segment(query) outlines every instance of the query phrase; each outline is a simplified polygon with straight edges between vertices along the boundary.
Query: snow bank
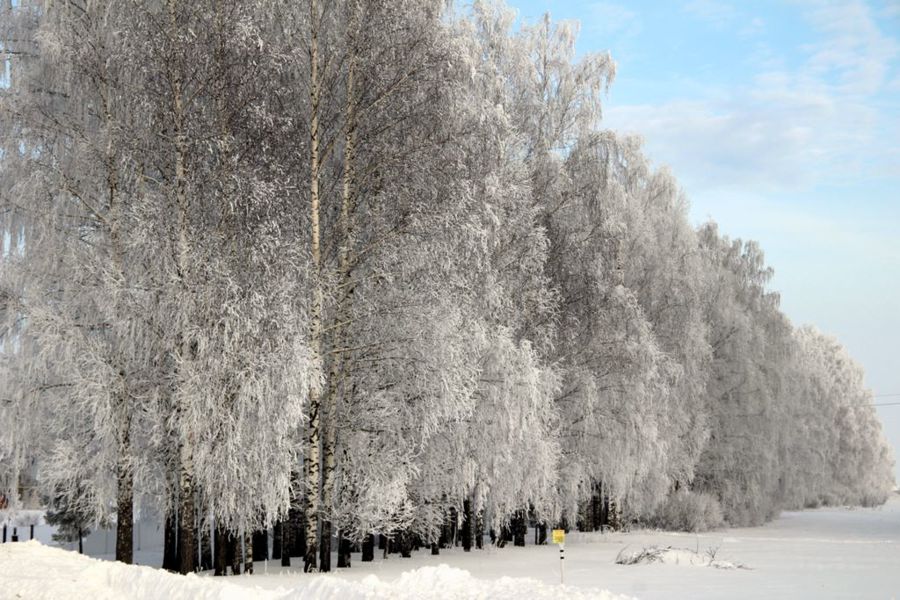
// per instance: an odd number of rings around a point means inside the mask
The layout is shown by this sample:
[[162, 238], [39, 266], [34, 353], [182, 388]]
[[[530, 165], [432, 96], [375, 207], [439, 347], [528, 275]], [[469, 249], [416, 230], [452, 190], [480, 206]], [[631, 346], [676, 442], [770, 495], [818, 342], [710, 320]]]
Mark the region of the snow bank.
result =
[[371, 574], [357, 583], [326, 575], [302, 576], [291, 589], [266, 590], [247, 586], [249, 577], [243, 578], [239, 587], [227, 578], [215, 579], [191, 575], [184, 577], [149, 567], [134, 566], [94, 559], [34, 542], [0, 544], [0, 596], [8, 598], [87, 600], [189, 600], [414, 600], [426, 598], [438, 600], [526, 598], [538, 600], [564, 597], [570, 599], [629, 600], [626, 596], [615, 595], [605, 591], [546, 584], [533, 579], [504, 577], [494, 580], [478, 580], [467, 571], [443, 565], [425, 567], [401, 574], [395, 581], [383, 581]]
[[714, 552], [701, 553], [684, 548], [662, 547], [654, 546], [630, 553], [621, 552], [616, 560], [616, 564], [631, 565], [656, 563], [678, 565], [701, 566], [723, 569], [746, 569], [746, 566], [722, 560], [716, 560]]

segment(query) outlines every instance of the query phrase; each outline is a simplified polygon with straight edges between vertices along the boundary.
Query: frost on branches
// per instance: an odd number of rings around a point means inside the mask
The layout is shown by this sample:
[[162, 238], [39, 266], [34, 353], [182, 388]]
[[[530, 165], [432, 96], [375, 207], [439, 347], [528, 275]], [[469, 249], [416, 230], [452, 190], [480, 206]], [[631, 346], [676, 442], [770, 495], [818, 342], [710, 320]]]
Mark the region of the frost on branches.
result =
[[759, 524], [785, 508], [841, 503], [876, 505], [888, 496], [892, 460], [858, 368], [836, 341], [808, 327], [795, 328], [780, 311], [762, 251], [754, 242], [728, 239], [711, 222], [695, 231], [687, 220], [687, 201], [670, 172], [652, 169], [637, 140], [602, 128], [601, 101], [616, 72], [609, 55], [575, 56], [576, 24], [542, 21], [515, 26], [515, 14], [501, 3], [477, 1], [464, 12], [437, 1], [266, 2], [139, 0], [128, 5], [4, 0], [0, 7], [0, 60], [11, 75], [0, 90], [0, 421], [0, 488], [14, 509], [49, 504], [93, 523], [116, 523], [118, 560], [131, 562], [134, 513], [154, 511], [166, 521], [165, 567], [183, 572], [251, 568], [254, 539], [271, 527], [282, 564], [302, 555], [306, 570], [330, 570], [332, 540], [343, 563], [353, 542], [372, 552], [373, 533], [386, 534], [403, 553], [415, 544], [480, 546], [485, 532], [520, 543], [526, 523], [591, 529], [633, 518], [668, 526], [704, 520], [680, 513], [703, 511], [734, 524]]

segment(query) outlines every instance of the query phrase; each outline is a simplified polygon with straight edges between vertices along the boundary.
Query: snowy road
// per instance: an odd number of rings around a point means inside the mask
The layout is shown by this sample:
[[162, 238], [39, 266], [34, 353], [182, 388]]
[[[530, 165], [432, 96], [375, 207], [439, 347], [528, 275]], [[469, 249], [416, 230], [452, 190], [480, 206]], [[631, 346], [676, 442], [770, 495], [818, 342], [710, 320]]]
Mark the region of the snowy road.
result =
[[[824, 598], [883, 599], [900, 598], [900, 496], [894, 496], [885, 507], [874, 509], [829, 509], [783, 514], [779, 520], [760, 528], [734, 529], [697, 535], [640, 531], [624, 534], [570, 536], [566, 551], [566, 587], [560, 590], [558, 552], [555, 547], [493, 548], [465, 553], [460, 550], [444, 551], [436, 558], [423, 551], [407, 560], [395, 556], [369, 564], [354, 560], [352, 570], [341, 570], [338, 577], [314, 577], [257, 562], [255, 576], [212, 580], [200, 577], [181, 578], [149, 569], [102, 563], [32, 544], [0, 545], [0, 598], [88, 598], [95, 600], [134, 598], [569, 598], [601, 598], [600, 589], [647, 600], [681, 598]], [[746, 565], [750, 570], [726, 570], [680, 564], [614, 565], [615, 556], [625, 547], [629, 552], [653, 545], [681, 547], [704, 552], [714, 548], [717, 559]], [[434, 568], [445, 562], [454, 568]]]
[[[571, 536], [566, 546], [566, 584], [603, 589], [648, 600], [680, 598], [705, 599], [739, 598], [794, 599], [809, 598], [900, 599], [900, 496], [894, 495], [884, 507], [873, 509], [826, 509], [783, 513], [779, 519], [762, 527], [724, 530], [702, 534], [669, 533], [640, 531], [624, 534]], [[341, 577], [358, 580], [371, 573], [388, 582], [402, 571], [443, 562], [471, 572], [476, 578], [531, 577], [551, 585], [559, 581], [557, 548], [531, 546], [524, 548], [487, 549], [481, 552], [443, 551], [440, 558], [423, 553], [410, 559], [395, 558], [370, 564], [356, 562]], [[717, 559], [746, 565], [751, 570], [721, 570], [707, 567], [661, 564], [627, 566], [613, 564], [620, 549], [631, 551], [654, 545], [681, 547], [702, 552], [715, 548]]]

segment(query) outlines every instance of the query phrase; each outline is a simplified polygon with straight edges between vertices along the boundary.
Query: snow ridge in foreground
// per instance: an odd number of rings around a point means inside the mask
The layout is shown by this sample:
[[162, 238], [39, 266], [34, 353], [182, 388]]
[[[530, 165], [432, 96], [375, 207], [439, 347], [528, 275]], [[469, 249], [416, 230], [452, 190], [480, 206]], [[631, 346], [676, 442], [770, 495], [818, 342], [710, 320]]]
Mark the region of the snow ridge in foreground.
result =
[[0, 549], [0, 597], [13, 599], [158, 600], [388, 600], [413, 600], [426, 598], [439, 600], [525, 598], [538, 600], [564, 598], [570, 599], [629, 600], [629, 597], [598, 590], [545, 584], [534, 579], [505, 577], [495, 580], [478, 580], [467, 571], [444, 565], [424, 567], [401, 574], [395, 581], [383, 581], [373, 574], [358, 582], [349, 582], [332, 575], [310, 576], [292, 589], [266, 590], [235, 585], [226, 578], [216, 579], [191, 575], [184, 577], [146, 566], [135, 566], [89, 558], [69, 551], [45, 546], [36, 541], [3, 544]]

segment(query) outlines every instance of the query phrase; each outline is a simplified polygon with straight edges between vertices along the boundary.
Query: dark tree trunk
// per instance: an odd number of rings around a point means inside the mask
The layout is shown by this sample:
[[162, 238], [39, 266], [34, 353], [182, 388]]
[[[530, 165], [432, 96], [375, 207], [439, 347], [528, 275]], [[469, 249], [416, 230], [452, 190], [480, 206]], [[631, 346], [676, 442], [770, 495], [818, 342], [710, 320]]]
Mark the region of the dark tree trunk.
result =
[[500, 529], [499, 535], [496, 543], [497, 547], [501, 548], [505, 547], [506, 543], [511, 540], [511, 536], [510, 529], [508, 525], [502, 525]]
[[268, 530], [260, 530], [253, 533], [253, 539], [252, 543], [253, 549], [253, 561], [266, 561], [269, 559], [268, 544]]
[[177, 514], [174, 508], [170, 508], [166, 513], [164, 537], [164, 544], [163, 569], [174, 572], [178, 571], [180, 562], [178, 554], [177, 531], [178, 525], [177, 518]]
[[484, 529], [484, 514], [481, 510], [475, 517], [475, 528], [474, 532], [475, 538], [475, 544], [477, 549], [483, 549]]
[[535, 530], [536, 536], [536, 545], [543, 545], [547, 544], [547, 526], [546, 521], [538, 524]]
[[435, 543], [437, 542], [431, 544], [431, 555], [436, 556], [440, 554], [440, 547], [439, 543]]
[[447, 548], [449, 545], [449, 516], [445, 513], [443, 521], [441, 525], [439, 536], [437, 541], [437, 545], [441, 548]]
[[374, 549], [375, 543], [373, 534], [367, 534], [363, 542], [362, 547], [362, 551], [361, 562], [372, 562], [374, 559]]
[[290, 517], [281, 524], [281, 563], [282, 567], [290, 567], [293, 548], [294, 538], [297, 532]]
[[274, 523], [272, 533], [273, 537], [272, 552], [272, 560], [280, 560], [282, 556], [282, 524], [280, 520], [279, 522]]
[[290, 545], [287, 545], [287, 540], [285, 540], [285, 548], [289, 548], [289, 556], [305, 557], [306, 553], [306, 543], [305, 512], [298, 508], [294, 508], [289, 511], [290, 529]]
[[387, 537], [385, 534], [381, 533], [380, 535], [379, 533], [378, 549], [381, 550], [385, 550], [386, 548], [387, 541]]
[[401, 557], [406, 558], [411, 558], [412, 540], [412, 534], [407, 530], [405, 530], [400, 533], [399, 537], [400, 547], [400, 551]]
[[331, 572], [331, 551], [332, 523], [329, 521], [323, 519], [321, 529], [319, 555], [319, 572]]
[[527, 522], [525, 512], [521, 510], [516, 512], [516, 516], [514, 522], [514, 546], [525, 547], [525, 540], [527, 533]]
[[[305, 504], [304, 518], [305, 524], [304, 530], [310, 538], [305, 540], [305, 550], [302, 556], [304, 557], [304, 572], [313, 572], [317, 570], [318, 552], [317, 543], [321, 541], [321, 535], [315, 535], [321, 528], [314, 527], [313, 524], [321, 524], [321, 520], [312, 512], [313, 508], [310, 501]], [[311, 493], [317, 493], [314, 489]], [[309, 466], [309, 460], [306, 465]], [[316, 537], [320, 538], [317, 541]]]
[[457, 508], [453, 507], [450, 512], [451, 512], [450, 533], [449, 539], [451, 544], [451, 547], [455, 547], [458, 543], [459, 531], [459, 521]]
[[304, 555], [304, 572], [315, 572], [317, 569], [317, 546], [313, 543], [307, 543], [307, 549]]
[[594, 514], [594, 496], [592, 494], [590, 499], [584, 504], [584, 528], [581, 530], [589, 532], [594, 531], [595, 526], [595, 522], [593, 518]]
[[464, 517], [462, 535], [462, 543], [464, 551], [468, 552], [471, 551], [473, 532], [473, 519], [471, 501], [467, 498], [464, 502]]
[[29, 540], [33, 540], [34, 538], [34, 527], [33, 523], [30, 527]]
[[[79, 554], [83, 554], [83, 532], [81, 528], [79, 526], [78, 531], [78, 542]], [[5, 526], [4, 528], [4, 544], [5, 542]]]
[[180, 506], [179, 515], [180, 519], [179, 536], [179, 573], [184, 574], [193, 573], [196, 569], [195, 511], [193, 482], [190, 473], [183, 472], [180, 493]]
[[2, 543], [6, 543], [7, 541], [7, 526], [8, 525], [4, 524], [2, 530]]
[[[127, 456], [119, 456], [117, 467], [117, 511], [116, 534], [116, 560], [128, 564], [133, 564], [133, 487], [134, 479], [133, 472], [128, 463]], [[125, 440], [120, 442], [120, 452], [125, 452], [121, 448], [130, 448], [126, 433]]]
[[592, 496], [591, 507], [591, 530], [596, 531], [600, 528], [601, 522], [600, 516], [602, 499], [600, 493], [600, 484], [598, 483], [594, 487], [594, 492]]
[[234, 533], [229, 531], [227, 535], [228, 539], [228, 557], [231, 567], [232, 575], [241, 575], [241, 562], [242, 555], [240, 538]]
[[351, 568], [351, 554], [352, 548], [351, 542], [343, 537], [343, 533], [339, 531], [338, 538], [338, 559], [337, 568]]
[[200, 526], [198, 535], [200, 547], [200, 569], [204, 571], [212, 569], [214, 567], [213, 544], [212, 534], [210, 531], [209, 524], [200, 519]]
[[253, 574], [254, 570], [253, 543], [253, 532], [246, 532], [243, 541], [244, 574]]
[[227, 575], [228, 554], [228, 537], [226, 532], [218, 523], [215, 529], [215, 539], [214, 576], [223, 576]]

